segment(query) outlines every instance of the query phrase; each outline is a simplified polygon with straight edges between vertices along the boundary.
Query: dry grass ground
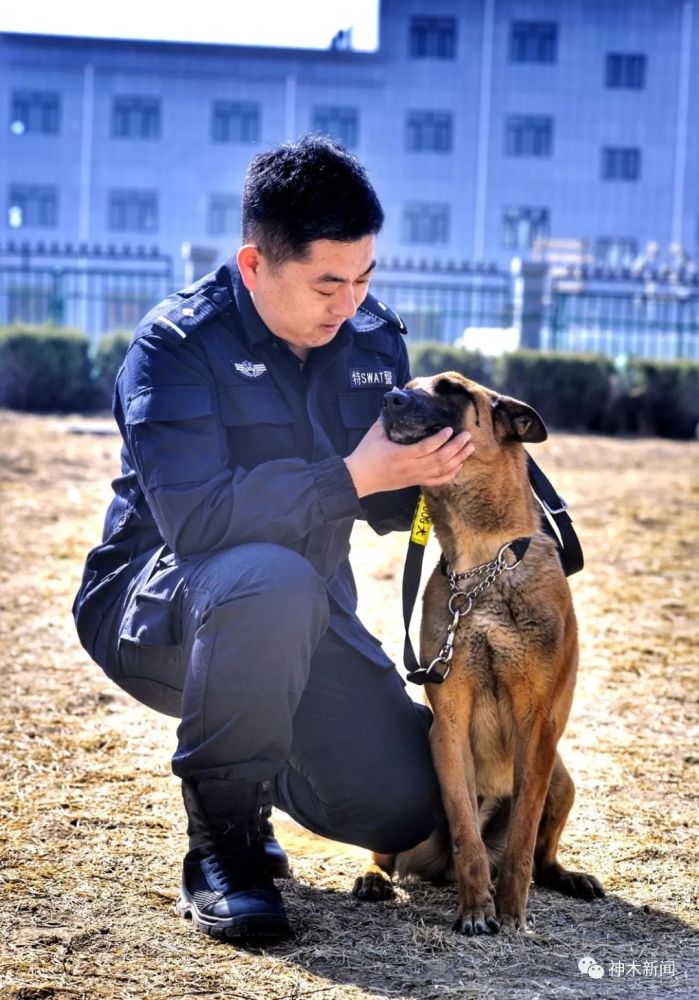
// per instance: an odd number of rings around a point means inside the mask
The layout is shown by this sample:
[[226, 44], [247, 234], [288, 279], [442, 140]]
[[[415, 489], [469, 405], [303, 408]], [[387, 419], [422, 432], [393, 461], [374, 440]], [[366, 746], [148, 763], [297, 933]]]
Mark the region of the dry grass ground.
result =
[[[172, 915], [184, 838], [177, 784], [168, 771], [174, 726], [128, 700], [91, 665], [74, 636], [69, 611], [85, 551], [98, 537], [118, 451], [115, 437], [71, 434], [75, 420], [25, 417], [0, 414], [1, 615], [0, 758], [1, 800], [0, 995], [11, 1000], [50, 998], [207, 998], [355, 1000], [382, 997], [422, 1000], [456, 997], [699, 997], [697, 913], [697, 564], [699, 484], [694, 443], [559, 436], [534, 451], [563, 494], [571, 498], [588, 559], [585, 572], [571, 580], [583, 638], [577, 699], [562, 750], [579, 792], [565, 835], [562, 860], [600, 876], [609, 896], [599, 904], [576, 903], [533, 889], [534, 935], [468, 940], [451, 933], [455, 891], [405, 883], [394, 903], [360, 904], [348, 894], [363, 853], [309, 836], [280, 817], [277, 830], [294, 857], [295, 878], [282, 887], [298, 936], [263, 953], [217, 944]], [[405, 537], [376, 540], [358, 529], [354, 551], [364, 616], [395, 658], [401, 647], [399, 584]], [[577, 962], [588, 954], [605, 967], [602, 980], [580, 972]]]

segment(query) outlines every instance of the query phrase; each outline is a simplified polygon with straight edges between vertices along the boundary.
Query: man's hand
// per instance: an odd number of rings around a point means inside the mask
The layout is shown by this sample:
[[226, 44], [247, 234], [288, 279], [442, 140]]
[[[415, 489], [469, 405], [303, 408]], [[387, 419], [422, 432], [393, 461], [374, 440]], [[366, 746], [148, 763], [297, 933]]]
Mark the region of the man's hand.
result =
[[359, 498], [374, 493], [400, 489], [413, 485], [436, 486], [451, 482], [459, 472], [464, 462], [474, 451], [470, 433], [464, 431], [454, 435], [452, 428], [444, 428], [435, 434], [416, 443], [407, 445], [393, 443], [386, 435], [380, 418], [368, 431], [351, 454], [344, 459], [353, 480]]

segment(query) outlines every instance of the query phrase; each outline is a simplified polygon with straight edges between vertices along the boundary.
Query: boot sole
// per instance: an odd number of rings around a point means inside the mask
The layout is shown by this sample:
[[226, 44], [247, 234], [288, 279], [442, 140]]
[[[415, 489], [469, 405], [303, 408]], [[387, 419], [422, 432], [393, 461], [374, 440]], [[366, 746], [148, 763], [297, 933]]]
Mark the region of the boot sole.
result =
[[264, 939], [270, 941], [288, 939], [291, 935], [291, 928], [285, 919], [261, 916], [248, 916], [234, 917], [227, 920], [209, 918], [199, 912], [195, 904], [185, 900], [180, 896], [175, 908], [177, 915], [191, 921], [197, 929], [216, 939], [225, 940]]

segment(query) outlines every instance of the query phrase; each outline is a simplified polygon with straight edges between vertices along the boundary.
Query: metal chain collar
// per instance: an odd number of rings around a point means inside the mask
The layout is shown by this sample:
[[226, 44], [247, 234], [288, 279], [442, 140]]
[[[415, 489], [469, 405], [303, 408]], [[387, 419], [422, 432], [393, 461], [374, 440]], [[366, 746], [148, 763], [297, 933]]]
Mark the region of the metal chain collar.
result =
[[[502, 572], [514, 570], [521, 563], [521, 556], [516, 558], [515, 563], [507, 564], [506, 554], [510, 549], [511, 543], [506, 543], [499, 551], [496, 559], [456, 574], [447, 563], [447, 574], [451, 595], [448, 602], [448, 609], [453, 618], [447, 629], [446, 639], [439, 652], [425, 671], [427, 676], [439, 677], [440, 681], [445, 680], [450, 673], [455, 635], [461, 618], [469, 614], [472, 610], [474, 601], [489, 589]], [[480, 581], [470, 591], [459, 590], [458, 581], [473, 577], [481, 577]], [[437, 664], [446, 664], [447, 668], [443, 674], [433, 672]]]

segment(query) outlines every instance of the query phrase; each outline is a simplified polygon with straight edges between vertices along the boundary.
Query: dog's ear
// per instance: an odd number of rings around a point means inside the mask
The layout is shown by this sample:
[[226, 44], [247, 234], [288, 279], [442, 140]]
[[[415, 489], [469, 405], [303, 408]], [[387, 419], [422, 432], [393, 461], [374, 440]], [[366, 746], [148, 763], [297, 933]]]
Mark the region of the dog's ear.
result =
[[540, 415], [530, 406], [518, 400], [505, 396], [497, 396], [492, 400], [494, 426], [501, 434], [505, 440], [518, 440], [523, 443], [537, 443], [545, 441], [548, 435], [546, 427]]

